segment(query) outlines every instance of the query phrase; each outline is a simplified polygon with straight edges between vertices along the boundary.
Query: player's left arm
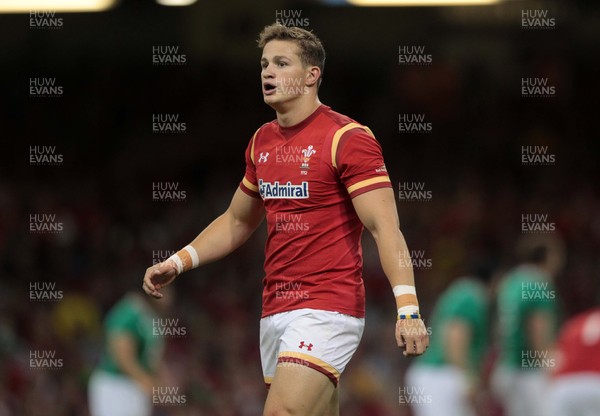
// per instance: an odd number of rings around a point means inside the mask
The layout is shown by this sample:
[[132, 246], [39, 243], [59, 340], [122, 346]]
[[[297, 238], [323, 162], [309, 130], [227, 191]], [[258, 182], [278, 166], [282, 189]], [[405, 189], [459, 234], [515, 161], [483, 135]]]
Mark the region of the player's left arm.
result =
[[[412, 310], [405, 318], [418, 314], [418, 309], [412, 265], [406, 242], [401, 231], [392, 188], [387, 187], [372, 190], [359, 195], [352, 199], [354, 207], [362, 223], [372, 233], [377, 246], [382, 267], [395, 293], [397, 306], [400, 311], [408, 306]], [[423, 353], [429, 344], [428, 334], [422, 319], [398, 319], [396, 323], [396, 339], [399, 347], [404, 349], [403, 355], [419, 355]]]

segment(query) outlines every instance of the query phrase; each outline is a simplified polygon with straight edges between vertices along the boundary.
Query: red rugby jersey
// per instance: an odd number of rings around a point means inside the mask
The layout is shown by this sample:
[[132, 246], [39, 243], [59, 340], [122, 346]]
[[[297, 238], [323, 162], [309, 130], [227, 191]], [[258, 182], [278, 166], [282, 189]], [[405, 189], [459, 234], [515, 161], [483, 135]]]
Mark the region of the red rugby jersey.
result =
[[239, 188], [252, 197], [262, 198], [265, 206], [268, 232], [265, 250], [263, 304], [262, 316], [303, 308], [333, 311], [359, 317], [365, 315], [365, 299], [362, 275], [362, 252], [360, 241], [363, 228], [350, 199], [370, 190], [392, 186], [384, 164], [381, 148], [369, 129], [321, 104], [316, 111], [303, 121], [293, 127], [281, 127], [275, 120], [260, 127], [251, 140], [246, 151], [246, 172]]
[[600, 374], [600, 307], [596, 308], [584, 313], [579, 314], [567, 322], [561, 331], [558, 341], [558, 351], [560, 359], [553, 375], [557, 377], [565, 375], [572, 375], [575, 373], [593, 373]]

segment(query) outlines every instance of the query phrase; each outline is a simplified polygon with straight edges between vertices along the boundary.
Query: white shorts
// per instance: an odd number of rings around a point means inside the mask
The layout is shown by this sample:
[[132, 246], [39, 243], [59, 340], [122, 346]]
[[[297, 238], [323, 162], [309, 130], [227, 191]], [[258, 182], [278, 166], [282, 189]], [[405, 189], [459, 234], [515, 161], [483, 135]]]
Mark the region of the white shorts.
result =
[[152, 412], [152, 405], [150, 396], [146, 394], [130, 379], [126, 377], [97, 370], [91, 375], [88, 386], [89, 402], [89, 407], [91, 416], [150, 416]]
[[265, 383], [270, 386], [277, 366], [294, 365], [300, 365], [312, 368], [324, 374], [337, 386], [341, 374], [357, 349], [364, 329], [364, 318], [359, 318], [335, 312], [311, 309], [300, 309], [271, 315], [261, 319], [260, 324], [260, 345], [262, 366]]
[[410, 404], [414, 416], [475, 416], [475, 411], [467, 399], [468, 387], [468, 380], [462, 371], [450, 365], [438, 366], [431, 366], [423, 364], [413, 364], [408, 369], [405, 379], [405, 386], [399, 389], [399, 403], [403, 405]]
[[589, 373], [578, 373], [560, 376], [550, 383], [546, 399], [548, 406], [545, 413], [550, 416], [596, 416], [600, 415], [600, 374], [591, 372]]

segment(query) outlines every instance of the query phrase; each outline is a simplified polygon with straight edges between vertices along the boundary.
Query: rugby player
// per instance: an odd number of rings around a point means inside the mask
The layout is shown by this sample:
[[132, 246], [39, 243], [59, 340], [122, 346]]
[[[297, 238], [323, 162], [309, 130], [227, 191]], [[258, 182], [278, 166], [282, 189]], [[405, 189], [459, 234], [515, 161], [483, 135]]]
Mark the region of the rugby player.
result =
[[266, 216], [268, 233], [265, 250], [263, 304], [260, 332], [261, 356], [264, 379], [269, 389], [263, 415], [339, 415], [338, 382], [341, 374], [357, 348], [364, 328], [365, 301], [360, 240], [363, 228], [367, 228], [375, 239], [383, 269], [391, 284], [398, 312], [394, 320], [396, 340], [405, 356], [421, 355], [428, 346], [428, 336], [419, 312], [412, 267], [405, 240], [401, 232], [391, 183], [386, 170], [380, 146], [370, 129], [322, 104], [318, 97], [324, 66], [325, 52], [321, 42], [313, 33], [300, 28], [274, 24], [264, 28], [257, 41], [261, 49], [261, 82], [264, 101], [276, 111], [276, 119], [259, 127], [247, 145], [245, 174], [227, 210], [207, 227], [187, 246], [166, 261], [147, 269], [142, 286], [146, 293], [157, 298], [162, 296], [160, 290], [183, 272], [226, 256], [246, 241]]

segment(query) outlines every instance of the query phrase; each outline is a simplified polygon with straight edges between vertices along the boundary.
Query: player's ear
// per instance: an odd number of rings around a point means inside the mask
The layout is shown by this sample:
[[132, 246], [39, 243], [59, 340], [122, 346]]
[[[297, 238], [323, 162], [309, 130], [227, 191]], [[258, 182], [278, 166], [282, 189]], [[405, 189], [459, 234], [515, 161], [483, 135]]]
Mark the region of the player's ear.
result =
[[317, 66], [311, 66], [307, 68], [306, 82], [305, 80], [307, 87], [311, 87], [316, 84], [319, 80], [321, 75], [321, 71], [319, 67]]

